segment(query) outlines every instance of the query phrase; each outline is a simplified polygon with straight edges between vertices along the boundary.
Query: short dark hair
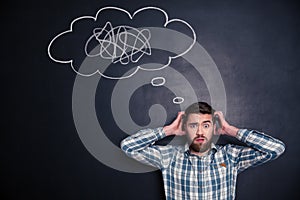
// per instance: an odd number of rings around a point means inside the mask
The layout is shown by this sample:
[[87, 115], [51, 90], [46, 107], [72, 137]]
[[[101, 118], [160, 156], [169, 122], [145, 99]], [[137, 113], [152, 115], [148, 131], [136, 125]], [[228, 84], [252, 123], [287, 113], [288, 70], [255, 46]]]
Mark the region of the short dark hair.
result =
[[182, 122], [183, 128], [182, 128], [184, 131], [184, 124], [186, 124], [189, 114], [209, 114], [213, 115], [215, 111], [208, 103], [204, 102], [197, 102], [192, 104], [186, 108], [185, 113], [182, 118]]

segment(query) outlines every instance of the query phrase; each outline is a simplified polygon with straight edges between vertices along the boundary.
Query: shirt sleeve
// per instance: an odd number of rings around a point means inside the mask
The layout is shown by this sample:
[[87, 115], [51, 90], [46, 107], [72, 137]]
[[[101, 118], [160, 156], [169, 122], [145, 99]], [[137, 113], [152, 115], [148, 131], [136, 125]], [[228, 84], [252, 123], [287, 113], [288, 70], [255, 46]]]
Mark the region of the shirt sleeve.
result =
[[130, 157], [140, 162], [160, 169], [165, 168], [168, 166], [173, 155], [173, 146], [169, 145], [164, 146], [154, 145], [155, 142], [165, 137], [166, 137], [162, 127], [154, 129], [146, 129], [139, 131], [133, 135], [126, 138], [121, 142], [121, 149]]
[[238, 171], [238, 173], [252, 166], [256, 166], [278, 158], [285, 150], [285, 146], [283, 142], [264, 133], [260, 132], [254, 130], [240, 129], [236, 137], [239, 140], [245, 143], [247, 147], [236, 146], [230, 145], [228, 151], [230, 156], [235, 163]]

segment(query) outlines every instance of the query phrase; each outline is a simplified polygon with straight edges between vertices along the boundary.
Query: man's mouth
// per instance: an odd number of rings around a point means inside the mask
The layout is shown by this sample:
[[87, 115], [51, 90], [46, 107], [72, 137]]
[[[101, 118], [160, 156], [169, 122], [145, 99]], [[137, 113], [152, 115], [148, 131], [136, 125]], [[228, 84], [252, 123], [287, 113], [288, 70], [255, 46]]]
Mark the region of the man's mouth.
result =
[[201, 143], [205, 141], [205, 137], [197, 137], [199, 138], [195, 138], [194, 141]]

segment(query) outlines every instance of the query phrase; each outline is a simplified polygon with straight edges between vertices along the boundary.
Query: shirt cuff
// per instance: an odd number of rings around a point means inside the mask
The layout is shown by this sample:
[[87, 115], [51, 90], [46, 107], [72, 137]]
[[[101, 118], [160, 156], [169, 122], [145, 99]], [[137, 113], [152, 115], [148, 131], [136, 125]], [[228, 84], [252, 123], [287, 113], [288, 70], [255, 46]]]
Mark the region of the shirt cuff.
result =
[[166, 137], [166, 135], [164, 131], [163, 132], [163, 127], [158, 127], [160, 128], [156, 128], [155, 131], [156, 132], [157, 140], [164, 139], [162, 138]]
[[245, 129], [239, 129], [237, 134], [236, 137], [238, 140], [245, 142], [246, 141], [248, 136], [250, 132], [249, 130]]

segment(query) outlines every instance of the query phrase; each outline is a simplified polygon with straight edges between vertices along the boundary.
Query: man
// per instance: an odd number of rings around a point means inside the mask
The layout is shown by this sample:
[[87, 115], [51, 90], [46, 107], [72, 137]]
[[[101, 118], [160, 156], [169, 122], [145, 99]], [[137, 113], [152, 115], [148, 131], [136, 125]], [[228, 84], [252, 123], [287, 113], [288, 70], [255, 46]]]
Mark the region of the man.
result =
[[[162, 172], [166, 199], [222, 199], [231, 200], [235, 198], [235, 190], [237, 175], [248, 167], [255, 166], [275, 159], [284, 152], [285, 146], [282, 142], [265, 134], [254, 130], [240, 129], [228, 124], [221, 111], [214, 111], [210, 105], [204, 102], [199, 102], [191, 105], [187, 108], [185, 112], [179, 112], [177, 117], [170, 125], [159, 128], [142, 130], [133, 135], [128, 137], [122, 141], [121, 146], [122, 150], [129, 156], [139, 161], [159, 168]], [[165, 137], [172, 135], [180, 136], [186, 135], [188, 143], [183, 147], [168, 145], [164, 146], [154, 145], [155, 142]], [[228, 135], [236, 138], [246, 144], [246, 146], [240, 146], [229, 144], [224, 146], [216, 145], [212, 142], [214, 135], [219, 135], [221, 134]], [[216, 126], [218, 121], [219, 127]]]

